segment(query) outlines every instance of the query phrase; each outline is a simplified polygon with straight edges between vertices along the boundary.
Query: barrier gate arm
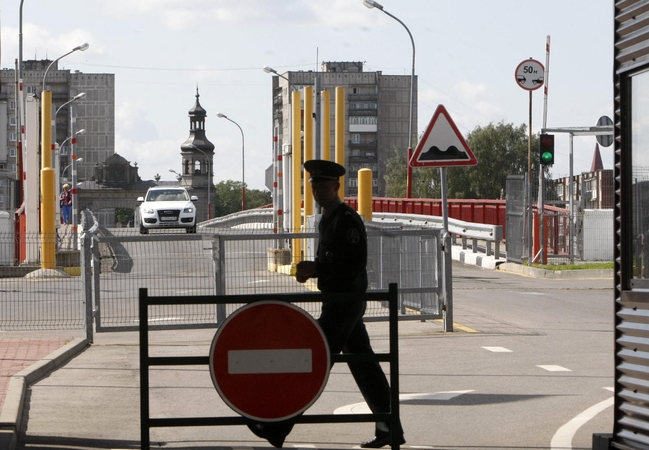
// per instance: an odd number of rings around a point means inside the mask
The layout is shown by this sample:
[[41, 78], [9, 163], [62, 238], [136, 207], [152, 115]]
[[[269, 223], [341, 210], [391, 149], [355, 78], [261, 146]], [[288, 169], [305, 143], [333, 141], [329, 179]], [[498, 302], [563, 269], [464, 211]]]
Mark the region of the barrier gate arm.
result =
[[[291, 303], [296, 302], [348, 301], [387, 301], [389, 305], [389, 352], [370, 354], [343, 354], [331, 355], [331, 361], [335, 363], [357, 360], [370, 360], [390, 363], [390, 393], [391, 407], [389, 413], [367, 414], [328, 414], [308, 415], [303, 413], [291, 419], [296, 423], [352, 423], [384, 421], [391, 423], [391, 430], [397, 430], [399, 421], [399, 377], [398, 354], [398, 289], [396, 283], [390, 283], [388, 291], [374, 291], [360, 295], [356, 294], [318, 294], [314, 293], [294, 294], [269, 294], [183, 297], [177, 296], [169, 296], [149, 297], [147, 288], [139, 288], [139, 321], [140, 403], [141, 449], [150, 450], [150, 429], [154, 427], [179, 427], [241, 425], [247, 424], [251, 420], [241, 416], [213, 417], [150, 418], [150, 396], [149, 369], [153, 366], [166, 366], [209, 365], [209, 356], [149, 357], [149, 344], [148, 309], [149, 305], [204, 304], [213, 304], [218, 305], [231, 303], [246, 304], [264, 300], [279, 300]], [[400, 449], [398, 433], [391, 433], [391, 449], [396, 450]]]

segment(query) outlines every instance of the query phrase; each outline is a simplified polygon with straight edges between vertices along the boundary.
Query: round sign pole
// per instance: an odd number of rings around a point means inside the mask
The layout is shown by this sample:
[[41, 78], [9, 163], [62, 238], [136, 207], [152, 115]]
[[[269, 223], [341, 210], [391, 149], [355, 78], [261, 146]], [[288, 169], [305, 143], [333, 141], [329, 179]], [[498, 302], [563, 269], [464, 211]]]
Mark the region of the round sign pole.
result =
[[530, 267], [533, 262], [532, 247], [532, 215], [531, 192], [532, 160], [532, 91], [538, 89], [544, 85], [544, 66], [538, 61], [531, 58], [521, 62], [517, 67], [515, 71], [515, 79], [518, 85], [525, 90], [529, 91], [529, 127], [528, 150], [528, 174], [526, 178], [526, 186], [527, 222], [527, 237], [526, 242], [528, 249], [528, 263]]

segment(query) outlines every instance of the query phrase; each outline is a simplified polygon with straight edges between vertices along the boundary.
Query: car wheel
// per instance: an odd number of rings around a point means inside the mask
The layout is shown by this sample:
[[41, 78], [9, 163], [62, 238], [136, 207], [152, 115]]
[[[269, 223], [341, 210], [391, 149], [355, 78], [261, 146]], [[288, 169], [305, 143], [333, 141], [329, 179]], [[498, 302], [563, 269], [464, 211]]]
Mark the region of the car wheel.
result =
[[150, 231], [141, 224], [140, 225], [140, 234], [148, 234], [149, 232]]

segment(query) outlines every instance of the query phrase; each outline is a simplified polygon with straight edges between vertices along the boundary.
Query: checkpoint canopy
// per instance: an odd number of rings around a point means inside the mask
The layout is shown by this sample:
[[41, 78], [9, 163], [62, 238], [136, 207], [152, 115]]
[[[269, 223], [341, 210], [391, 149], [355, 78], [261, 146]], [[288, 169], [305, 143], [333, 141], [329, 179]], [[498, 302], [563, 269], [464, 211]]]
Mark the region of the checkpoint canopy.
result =
[[259, 421], [271, 422], [285, 420], [302, 413], [315, 402], [324, 389], [328, 378], [330, 367], [330, 356], [326, 338], [317, 322], [302, 309], [289, 303], [271, 300], [252, 303], [237, 310], [228, 317], [219, 328], [213, 339], [210, 351], [210, 374], [218, 393], [225, 403], [242, 416]]
[[471, 166], [477, 164], [477, 160], [473, 153], [447, 111], [444, 106], [440, 104], [433, 115], [430, 122], [409, 162], [412, 167], [441, 166]]

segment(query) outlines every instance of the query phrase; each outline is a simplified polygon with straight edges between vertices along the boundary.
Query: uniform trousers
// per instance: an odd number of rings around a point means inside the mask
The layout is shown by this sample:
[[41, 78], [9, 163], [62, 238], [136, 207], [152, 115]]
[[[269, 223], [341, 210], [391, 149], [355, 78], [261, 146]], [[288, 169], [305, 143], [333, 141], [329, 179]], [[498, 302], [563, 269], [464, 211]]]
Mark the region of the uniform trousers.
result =
[[[366, 327], [362, 319], [366, 308], [366, 302], [352, 302], [327, 302], [323, 303], [321, 315], [317, 320], [325, 335], [332, 355], [341, 353], [362, 354], [374, 354]], [[348, 366], [365, 401], [373, 413], [386, 413], [390, 411], [390, 386], [379, 362], [375, 361], [349, 361]], [[383, 434], [390, 429], [389, 424], [380, 421], [376, 426], [376, 431]]]

